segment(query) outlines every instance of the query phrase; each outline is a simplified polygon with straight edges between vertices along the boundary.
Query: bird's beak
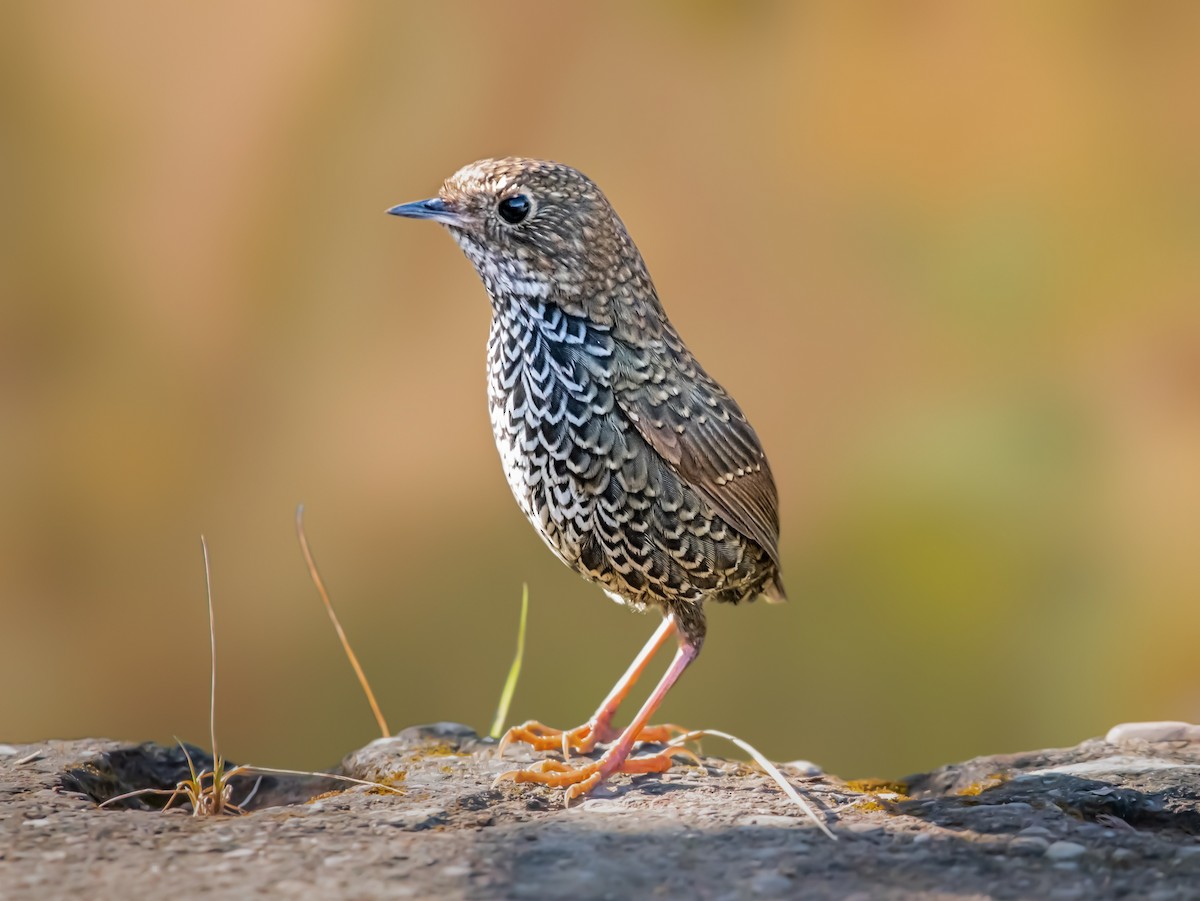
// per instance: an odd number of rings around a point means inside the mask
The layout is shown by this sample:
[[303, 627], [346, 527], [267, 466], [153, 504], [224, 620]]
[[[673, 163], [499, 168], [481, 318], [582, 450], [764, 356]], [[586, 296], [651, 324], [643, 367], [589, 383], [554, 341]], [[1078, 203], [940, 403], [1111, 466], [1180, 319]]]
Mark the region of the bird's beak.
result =
[[426, 200], [418, 201], [394, 206], [385, 211], [389, 214], [409, 218], [430, 220], [452, 226], [461, 226], [463, 222], [463, 217], [440, 198], [434, 198]]

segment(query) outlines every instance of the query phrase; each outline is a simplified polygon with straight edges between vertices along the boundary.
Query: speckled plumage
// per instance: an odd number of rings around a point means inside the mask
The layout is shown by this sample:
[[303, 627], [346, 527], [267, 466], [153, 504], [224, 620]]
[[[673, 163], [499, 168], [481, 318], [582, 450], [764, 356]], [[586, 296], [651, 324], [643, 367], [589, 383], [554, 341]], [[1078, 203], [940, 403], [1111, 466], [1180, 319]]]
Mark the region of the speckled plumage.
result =
[[[762, 594], [782, 601], [777, 548], [778, 525], [776, 488], [758, 438], [735, 401], [699, 365], [668, 320], [640, 254], [605, 195], [579, 171], [555, 163], [510, 157], [467, 165], [445, 182], [428, 217], [444, 223], [475, 267], [491, 299], [493, 316], [488, 348], [488, 392], [492, 425], [504, 471], [517, 502], [545, 542], [563, 562], [602, 587], [612, 598], [639, 608], [654, 605], [673, 615], [697, 650], [704, 637], [704, 600], [736, 602]], [[495, 213], [500, 200], [520, 195], [531, 200], [532, 210], [521, 224], [509, 224]]]

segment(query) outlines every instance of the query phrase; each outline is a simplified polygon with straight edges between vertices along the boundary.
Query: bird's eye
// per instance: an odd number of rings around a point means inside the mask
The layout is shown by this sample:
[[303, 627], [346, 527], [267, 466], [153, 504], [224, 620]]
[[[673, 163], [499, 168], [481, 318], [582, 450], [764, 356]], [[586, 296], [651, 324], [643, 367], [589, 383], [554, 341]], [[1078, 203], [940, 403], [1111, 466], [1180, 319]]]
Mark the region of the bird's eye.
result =
[[518, 225], [527, 218], [532, 210], [532, 202], [528, 196], [523, 193], [503, 199], [498, 203], [497, 210], [500, 217], [507, 223], [511, 225]]

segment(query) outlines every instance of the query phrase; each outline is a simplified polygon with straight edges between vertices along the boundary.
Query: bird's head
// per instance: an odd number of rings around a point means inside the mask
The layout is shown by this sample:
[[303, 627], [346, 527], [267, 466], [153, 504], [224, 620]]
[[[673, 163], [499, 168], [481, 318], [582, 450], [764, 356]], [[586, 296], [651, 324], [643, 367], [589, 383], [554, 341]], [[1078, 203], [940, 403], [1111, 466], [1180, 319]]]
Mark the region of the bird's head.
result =
[[578, 170], [557, 163], [525, 158], [487, 159], [467, 165], [447, 179], [435, 198], [395, 206], [386, 212], [402, 217], [433, 220], [446, 226], [477, 270], [494, 302], [501, 303], [514, 296], [546, 300], [598, 321], [610, 320], [621, 300], [630, 295], [654, 295], [642, 259], [613, 208], [598, 187]]

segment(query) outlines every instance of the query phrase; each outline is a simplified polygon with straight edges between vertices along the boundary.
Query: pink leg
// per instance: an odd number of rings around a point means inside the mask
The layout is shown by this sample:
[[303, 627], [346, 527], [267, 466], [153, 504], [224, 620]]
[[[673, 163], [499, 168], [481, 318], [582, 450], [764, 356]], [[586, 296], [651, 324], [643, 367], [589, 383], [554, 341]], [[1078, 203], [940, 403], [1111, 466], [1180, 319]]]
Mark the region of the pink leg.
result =
[[[569, 757], [571, 750], [585, 754], [591, 751], [597, 743], [610, 741], [618, 735], [611, 725], [619, 707], [650, 661], [676, 630], [675, 621], [668, 615], [663, 621], [588, 722], [581, 726], [568, 730], [559, 730], [548, 727], [536, 721], [530, 721], [509, 730], [500, 741], [499, 751], [500, 755], [511, 742], [517, 741], [531, 745], [536, 750], [562, 750], [564, 757]], [[648, 727], [642, 740], [663, 742], [687, 730], [669, 725]]]
[[674, 620], [667, 616], [631, 664], [625, 673], [618, 681], [592, 717], [590, 723], [595, 741], [604, 742], [612, 740], [616, 734], [612, 728], [612, 721], [621, 704], [650, 661], [676, 630]]
[[[616, 771], [628, 756], [634, 744], [642, 734], [648, 722], [670, 689], [699, 653], [698, 648], [681, 637], [679, 648], [669, 668], [628, 727], [621, 734], [617, 741], [601, 758], [602, 770], [607, 768], [601, 779]], [[656, 770], [643, 770], [647, 772]]]
[[577, 767], [553, 760], [545, 760], [528, 770], [512, 771], [501, 775], [496, 781], [536, 782], [554, 787], [565, 787], [567, 802], [589, 791], [616, 772], [631, 773], [665, 772], [671, 765], [671, 757], [679, 755], [695, 756], [683, 748], [670, 748], [660, 753], [629, 759], [633, 747], [644, 734], [646, 725], [670, 689], [698, 654], [700, 649], [679, 635], [679, 648], [669, 668], [628, 727], [620, 735], [616, 743], [597, 760]]

